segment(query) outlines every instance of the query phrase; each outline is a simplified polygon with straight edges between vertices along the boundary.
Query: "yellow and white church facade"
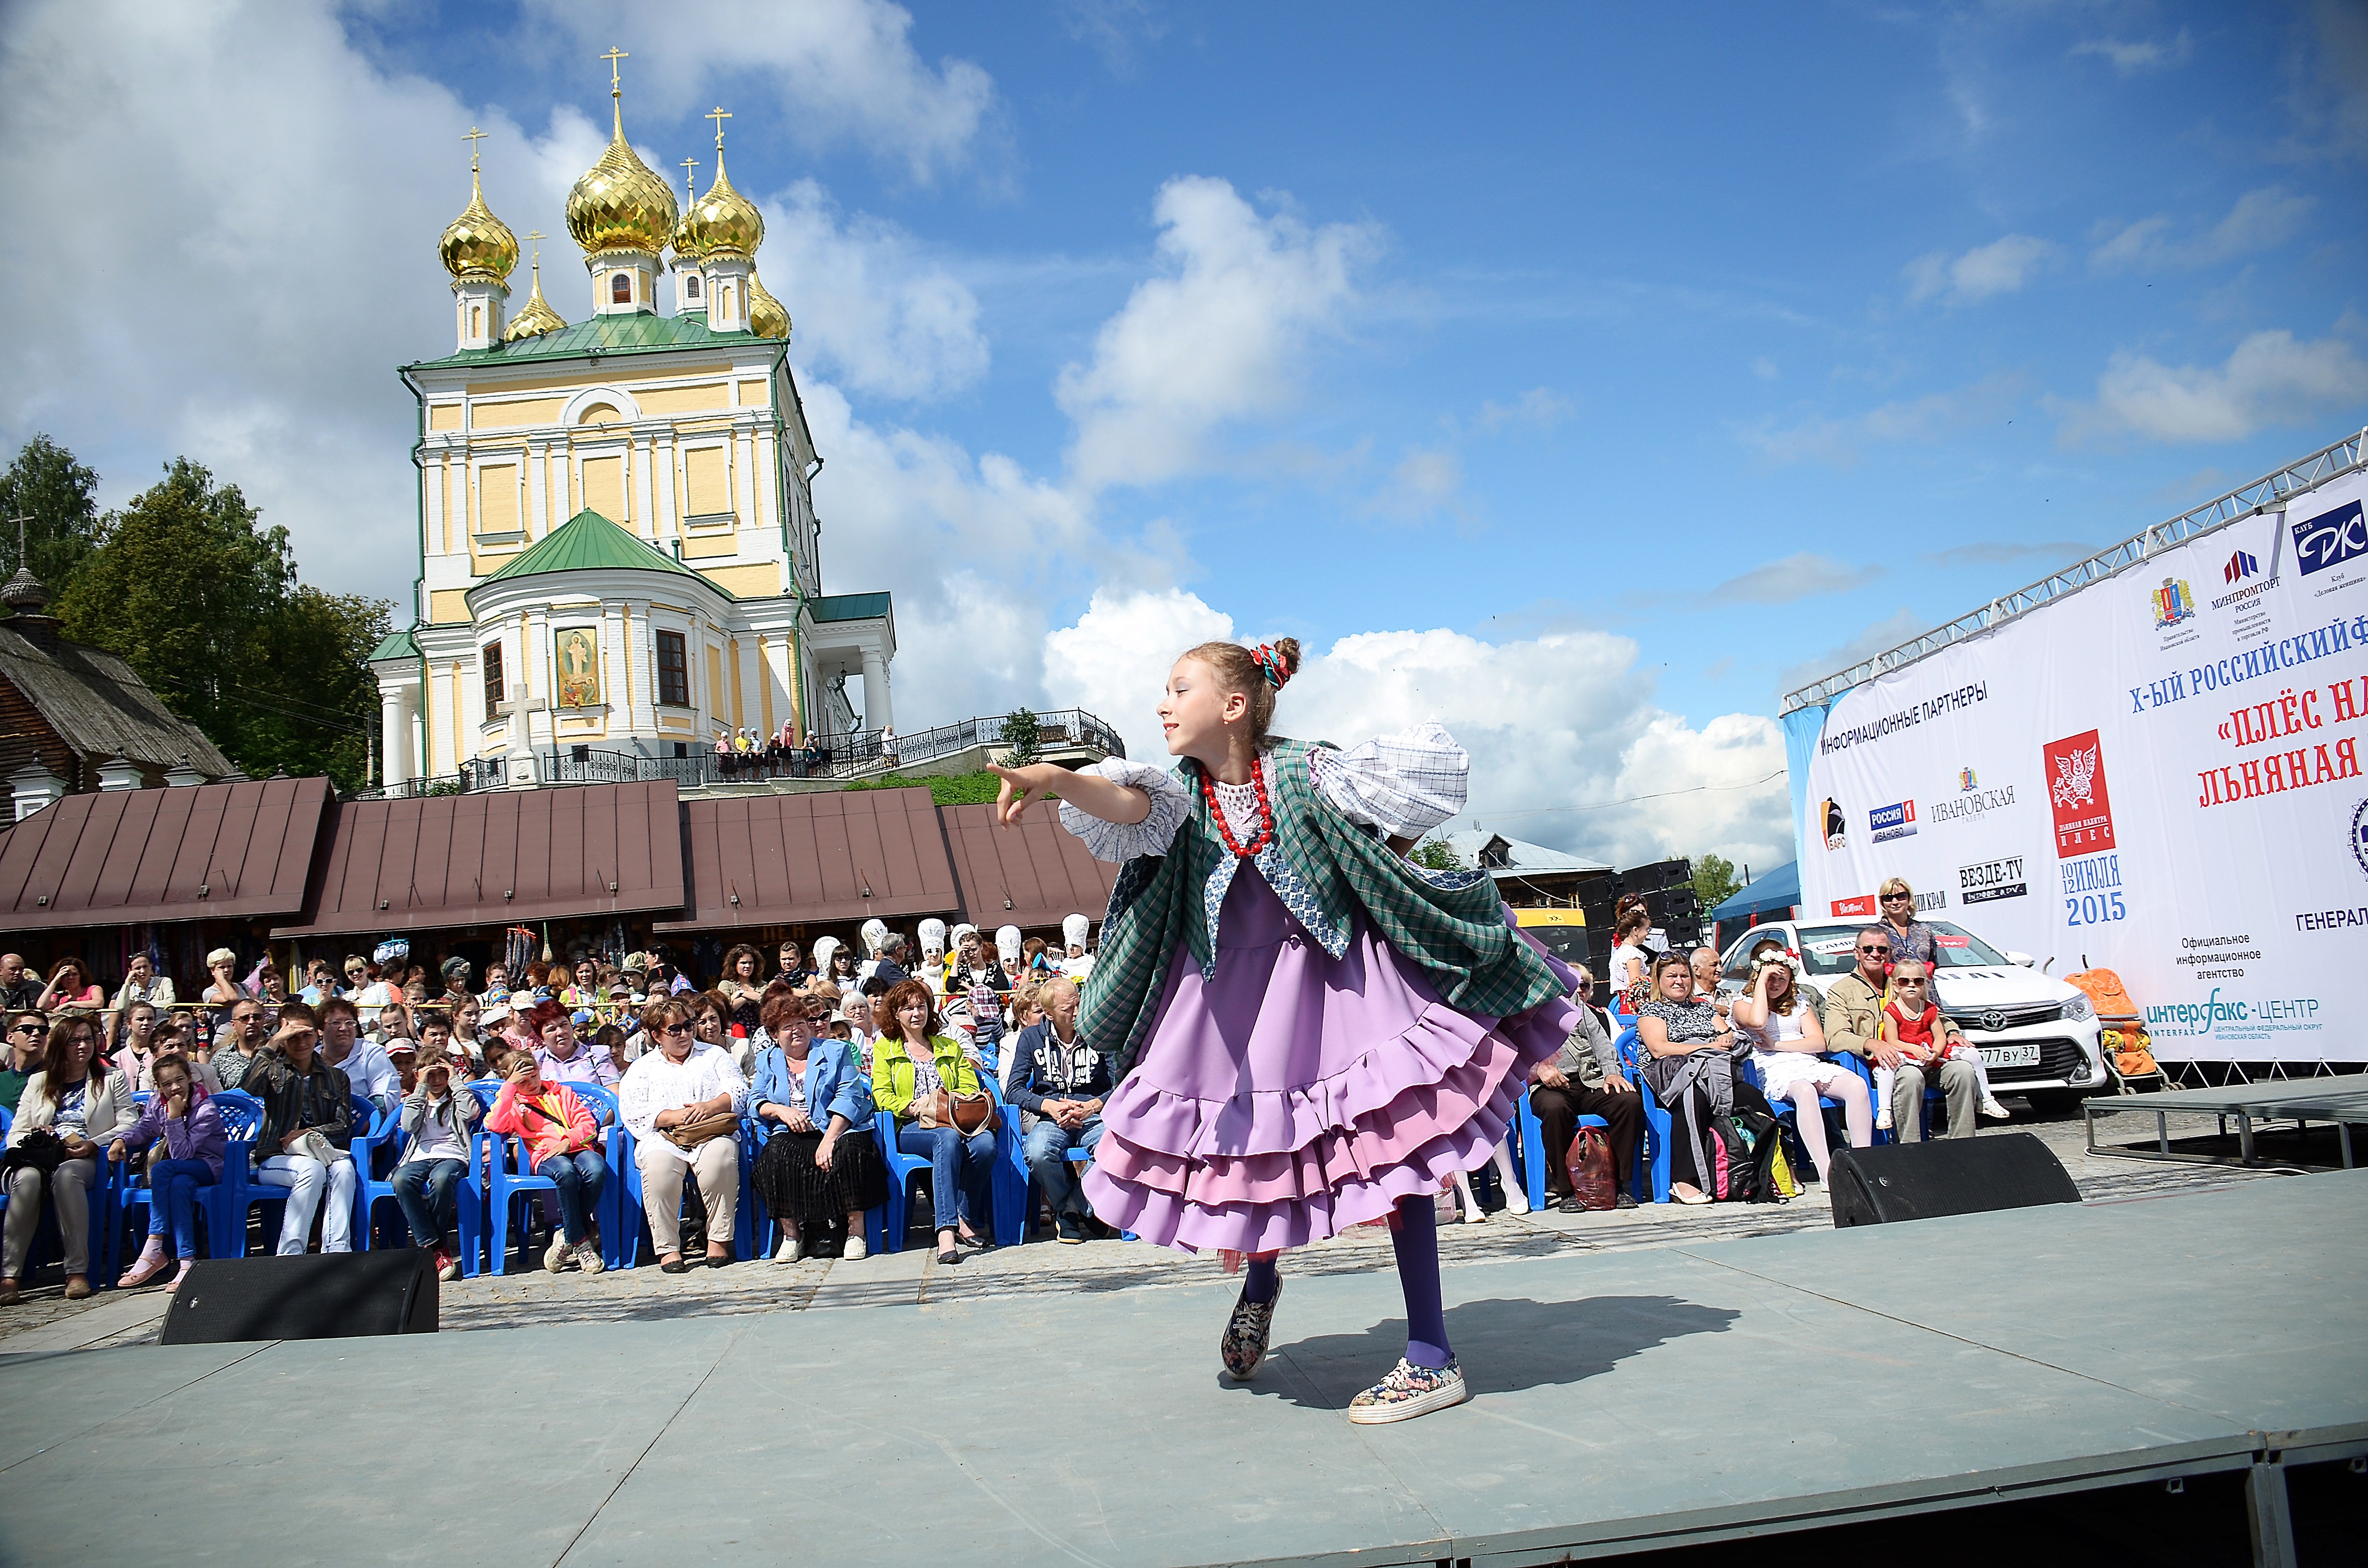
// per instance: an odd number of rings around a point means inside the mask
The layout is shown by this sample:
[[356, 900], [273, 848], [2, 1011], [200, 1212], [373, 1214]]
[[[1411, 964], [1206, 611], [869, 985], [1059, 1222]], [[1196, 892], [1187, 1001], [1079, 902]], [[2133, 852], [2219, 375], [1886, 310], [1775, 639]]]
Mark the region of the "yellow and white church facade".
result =
[[415, 628], [389, 638], [371, 655], [382, 701], [383, 779], [390, 787], [461, 773], [521, 788], [546, 780], [562, 758], [662, 759], [712, 750], [719, 731], [829, 735], [893, 724], [890, 670], [896, 644], [889, 594], [825, 595], [811, 482], [820, 465], [790, 365], [791, 320], [757, 275], [763, 217], [725, 176], [720, 111], [713, 179], [685, 209], [626, 142], [612, 62], [613, 141], [570, 192], [564, 218], [590, 277], [589, 316], [571, 325], [543, 298], [537, 258], [525, 306], [508, 309], [519, 242], [485, 204], [474, 160], [471, 201], [440, 241], [454, 301], [455, 352], [402, 368], [416, 401], [421, 555]]

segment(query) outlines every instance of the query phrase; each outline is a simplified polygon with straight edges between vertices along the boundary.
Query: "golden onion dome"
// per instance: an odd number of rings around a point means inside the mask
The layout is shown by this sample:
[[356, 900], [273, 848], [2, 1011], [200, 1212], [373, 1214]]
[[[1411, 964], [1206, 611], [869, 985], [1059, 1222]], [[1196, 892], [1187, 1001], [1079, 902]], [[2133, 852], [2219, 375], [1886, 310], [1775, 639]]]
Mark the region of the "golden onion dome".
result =
[[701, 259], [712, 254], [753, 256], [764, 235], [764, 222], [757, 208], [733, 187], [725, 171], [722, 149], [719, 144], [715, 176], [708, 192], [686, 211], [677, 233], [677, 251]]
[[616, 109], [613, 139], [598, 163], [575, 183], [565, 207], [566, 222], [573, 237], [587, 255], [612, 250], [628, 250], [657, 255], [675, 234], [678, 208], [668, 185], [642, 163], [623, 136], [620, 104]]
[[764, 287], [752, 266], [748, 279], [749, 301], [749, 330], [757, 336], [787, 340], [791, 334], [791, 319], [783, 305]]
[[439, 256], [455, 279], [470, 275], [489, 275], [497, 279], [507, 278], [518, 258], [518, 243], [511, 231], [484, 205], [477, 174], [473, 169], [472, 199], [462, 213], [444, 231], [439, 244]]
[[531, 292], [529, 301], [511, 320], [502, 335], [502, 342], [512, 342], [564, 328], [567, 324], [546, 301], [540, 290], [539, 261], [533, 269]]

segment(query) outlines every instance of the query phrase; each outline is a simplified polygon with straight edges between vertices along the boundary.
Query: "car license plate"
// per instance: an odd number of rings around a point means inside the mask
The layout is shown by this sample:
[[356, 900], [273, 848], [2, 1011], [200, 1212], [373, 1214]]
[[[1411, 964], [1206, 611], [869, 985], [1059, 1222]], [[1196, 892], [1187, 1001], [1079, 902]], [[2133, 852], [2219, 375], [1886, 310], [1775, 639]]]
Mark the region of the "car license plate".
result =
[[2040, 1065], [2042, 1061], [2040, 1045], [2035, 1042], [1986, 1046], [1979, 1048], [1987, 1067], [1993, 1069]]

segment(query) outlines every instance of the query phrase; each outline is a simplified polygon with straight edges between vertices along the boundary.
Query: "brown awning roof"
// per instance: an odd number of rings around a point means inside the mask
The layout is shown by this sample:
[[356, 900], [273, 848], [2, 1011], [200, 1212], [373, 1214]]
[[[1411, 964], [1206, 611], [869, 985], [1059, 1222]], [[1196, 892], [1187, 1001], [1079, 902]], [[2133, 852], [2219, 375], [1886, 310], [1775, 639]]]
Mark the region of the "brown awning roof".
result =
[[686, 931], [956, 912], [961, 895], [933, 801], [927, 788], [903, 789], [700, 799], [684, 803], [690, 882], [689, 918], [655, 923], [656, 931]]
[[308, 871], [332, 793], [325, 778], [71, 794], [0, 833], [0, 930], [25, 930], [289, 915], [302, 909]]
[[987, 932], [1006, 924], [1026, 928], [1055, 926], [1069, 913], [1083, 913], [1099, 925], [1120, 867], [1095, 859], [1078, 839], [1061, 827], [1047, 801], [1028, 812], [1015, 828], [997, 828], [990, 804], [943, 807], [941, 813], [962, 892], [965, 917]]
[[274, 929], [274, 937], [459, 926], [680, 908], [685, 901], [678, 801], [673, 780], [493, 792], [347, 803], [339, 806], [316, 897], [302, 923]]

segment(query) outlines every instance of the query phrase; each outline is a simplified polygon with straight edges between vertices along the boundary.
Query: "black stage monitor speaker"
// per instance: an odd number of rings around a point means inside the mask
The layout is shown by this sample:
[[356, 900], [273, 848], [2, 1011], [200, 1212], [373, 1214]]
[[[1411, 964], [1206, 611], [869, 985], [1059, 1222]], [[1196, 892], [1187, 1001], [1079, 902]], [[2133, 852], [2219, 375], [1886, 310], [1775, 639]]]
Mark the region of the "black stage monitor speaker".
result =
[[360, 1336], [438, 1332], [439, 1283], [431, 1252], [406, 1248], [361, 1252], [199, 1261], [173, 1295], [158, 1339], [164, 1345]]
[[2006, 1133], [1835, 1151], [1830, 1172], [1830, 1199], [1835, 1227], [1839, 1228], [2058, 1203], [2078, 1203], [2081, 1197], [2058, 1159], [2042, 1140], [2030, 1133]]

